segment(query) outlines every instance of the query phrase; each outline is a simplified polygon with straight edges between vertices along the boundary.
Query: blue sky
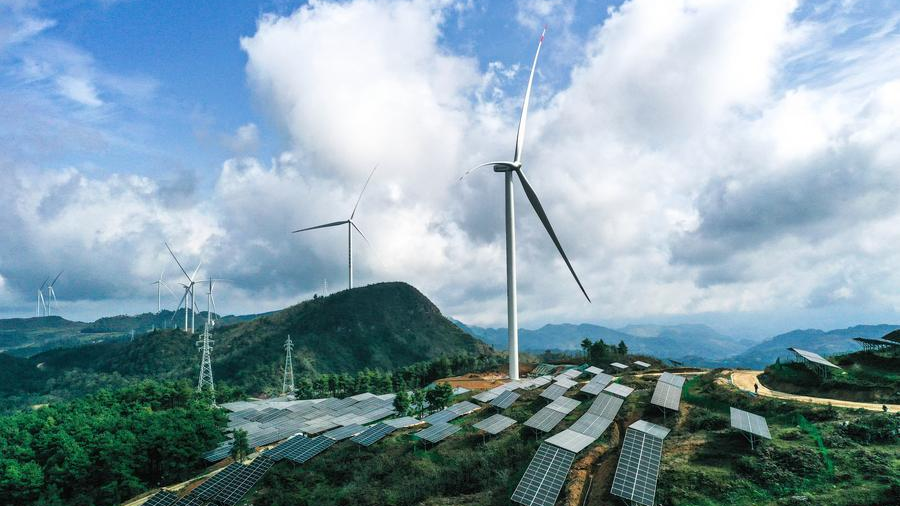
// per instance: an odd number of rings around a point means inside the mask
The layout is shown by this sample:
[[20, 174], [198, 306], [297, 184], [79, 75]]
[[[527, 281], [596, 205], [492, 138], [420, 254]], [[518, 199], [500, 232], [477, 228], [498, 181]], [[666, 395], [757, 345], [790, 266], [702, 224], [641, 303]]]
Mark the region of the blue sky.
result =
[[621, 2], [542, 0], [499, 2], [464, 0], [273, 2], [77, 1], [4, 0], [0, 6], [0, 223], [9, 233], [0, 242], [0, 317], [32, 314], [34, 291], [44, 277], [66, 268], [58, 290], [64, 313], [73, 318], [155, 309], [155, 293], [145, 287], [164, 268], [178, 281], [162, 242], [168, 240], [189, 262], [233, 281], [220, 298], [226, 312], [266, 311], [309, 297], [327, 277], [331, 287], [344, 285], [345, 245], [339, 232], [291, 237], [291, 229], [344, 217], [372, 165], [381, 165], [361, 207], [361, 223], [372, 245], [359, 244], [355, 260], [361, 282], [401, 279], [418, 286], [448, 313], [472, 324], [504, 324], [502, 205], [498, 181], [486, 172], [456, 184], [456, 177], [472, 164], [509, 155], [526, 75], [542, 25], [550, 25], [540, 61], [526, 152], [530, 177], [595, 303], [586, 305], [524, 201], [519, 205], [521, 321], [529, 327], [552, 322], [705, 322], [738, 335], [753, 336], [791, 328], [899, 321], [891, 224], [900, 214], [891, 198], [900, 185], [895, 169], [900, 71], [900, 13], [891, 1], [702, 0]]

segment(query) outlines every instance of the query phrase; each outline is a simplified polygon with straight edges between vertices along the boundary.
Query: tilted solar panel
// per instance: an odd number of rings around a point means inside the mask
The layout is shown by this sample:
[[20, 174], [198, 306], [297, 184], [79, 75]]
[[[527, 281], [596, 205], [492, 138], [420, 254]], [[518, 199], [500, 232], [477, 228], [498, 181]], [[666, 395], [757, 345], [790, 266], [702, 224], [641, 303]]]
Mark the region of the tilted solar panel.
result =
[[619, 370], [623, 370], [628, 369], [628, 366], [624, 364], [618, 362], [614, 362], [610, 364], [613, 367]]
[[489, 402], [497, 397], [500, 394], [491, 390], [488, 390], [475, 395], [472, 398], [480, 402], [486, 403]]
[[195, 492], [191, 492], [186, 496], [177, 501], [173, 506], [200, 506], [204, 505], [208, 503], [208, 501], [202, 498], [197, 494]]
[[495, 414], [473, 425], [474, 428], [481, 430], [493, 435], [498, 433], [515, 424], [517, 422], [513, 419], [499, 414]]
[[588, 413], [612, 420], [616, 415], [624, 402], [623, 399], [615, 397], [604, 393], [600, 393], [586, 412]]
[[653, 436], [645, 432], [629, 428], [626, 432], [611, 490], [611, 494], [644, 506], [653, 506], [660, 465], [662, 446], [662, 439]]
[[204, 499], [209, 499], [213, 497], [232, 476], [240, 472], [244, 466], [240, 463], [234, 462], [229, 465], [211, 477], [206, 480], [196, 488], [194, 489], [193, 493]]
[[575, 453], [546, 443], [542, 443], [517, 486], [511, 498], [514, 502], [528, 506], [553, 506], [561, 490], [575, 457]]
[[604, 370], [594, 366], [589, 366], [589, 367], [585, 369], [585, 372], [595, 375], [604, 372], [602, 371]]
[[230, 478], [228, 482], [212, 500], [217, 503], [224, 504], [228, 506], [232, 506], [238, 503], [246, 494], [264, 475], [274, 463], [271, 459], [267, 458], [264, 454], [255, 459], [250, 465], [246, 466], [238, 473]]
[[178, 499], [178, 495], [172, 492], [163, 490], [159, 492], [146, 501], [142, 506], [170, 506], [175, 503]]
[[527, 420], [523, 425], [545, 432], [549, 432], [561, 421], [565, 418], [566, 414], [546, 407], [544, 407]]
[[302, 435], [298, 435], [265, 452], [267, 456], [275, 461], [278, 461], [282, 459], [286, 453], [293, 451], [295, 449], [307, 444], [308, 438]]
[[732, 427], [766, 439], [771, 439], [771, 435], [766, 421], [762, 416], [758, 415], [732, 407], [730, 409], [730, 419]]
[[633, 364], [643, 368], [647, 368], [651, 367], [651, 364], [648, 363], [643, 361], [634, 361]]
[[462, 401], [464, 402], [457, 403], [447, 407], [446, 409], [455, 413], [460, 416], [466, 415], [481, 408], [477, 405], [468, 401]]
[[364, 432], [356, 436], [351, 439], [353, 442], [367, 447], [379, 441], [398, 429], [395, 427], [384, 423], [380, 423], [368, 428], [365, 432]]
[[618, 396], [624, 398], [629, 396], [634, 390], [633, 388], [617, 383], [612, 383], [605, 388], [604, 391]]
[[580, 390], [580, 392], [591, 395], [596, 395], [600, 393], [606, 387], [599, 383], [591, 382], [587, 382], [589, 383], [584, 384]]
[[584, 413], [569, 429], [571, 430], [595, 439], [600, 437], [613, 421], [612, 419], [605, 418], [589, 413]]
[[676, 375], [668, 372], [663, 372], [660, 376], [658, 380], [659, 381], [670, 384], [677, 387], [682, 388], [686, 380], [683, 376]]
[[550, 400], [554, 400], [565, 394], [568, 388], [558, 384], [552, 384], [545, 389], [539, 396]]
[[828, 367], [832, 368], [841, 369], [840, 367], [830, 362], [826, 359], [820, 355], [810, 351], [793, 348], [788, 348], [788, 349], [801, 357], [811, 362]]
[[447, 423], [437, 423], [423, 430], [413, 434], [419, 438], [428, 441], [432, 443], [436, 443], [441, 441], [447, 437], [461, 430], [460, 426]]
[[505, 409], [509, 407], [520, 397], [519, 394], [512, 391], [506, 391], [491, 402], [491, 405], [500, 409]]
[[324, 451], [336, 442], [331, 439], [323, 436], [319, 436], [314, 438], [306, 440], [304, 444], [285, 452], [283, 458], [293, 462], [302, 464]]
[[559, 397], [545, 407], [547, 408], [561, 412], [565, 414], [568, 414], [580, 405], [580, 401], [567, 397]]
[[567, 376], [559, 378], [555, 382], [555, 384], [565, 387], [567, 389], [571, 388], [574, 386], [578, 384]]
[[365, 431], [367, 427], [357, 424], [354, 424], [333, 429], [323, 434], [324, 437], [327, 437], [336, 441], [341, 441], [345, 439], [353, 437]]
[[459, 417], [459, 414], [456, 413], [445, 408], [444, 410], [434, 413], [423, 419], [423, 421], [430, 424], [445, 423], [449, 422]]
[[650, 403], [667, 409], [678, 411], [680, 404], [680, 397], [682, 392], [681, 388], [658, 380]]
[[424, 423], [423, 421], [409, 416], [404, 416], [396, 419], [386, 420], [384, 423], [393, 427], [398, 428], [404, 428]]
[[642, 420], [638, 420], [631, 424], [628, 428], [640, 431], [660, 439], [665, 439], [671, 430], [666, 427]]
[[596, 438], [574, 431], [570, 429], [566, 429], [546, 439], [546, 442], [558, 447], [572, 452], [576, 454], [594, 442]]

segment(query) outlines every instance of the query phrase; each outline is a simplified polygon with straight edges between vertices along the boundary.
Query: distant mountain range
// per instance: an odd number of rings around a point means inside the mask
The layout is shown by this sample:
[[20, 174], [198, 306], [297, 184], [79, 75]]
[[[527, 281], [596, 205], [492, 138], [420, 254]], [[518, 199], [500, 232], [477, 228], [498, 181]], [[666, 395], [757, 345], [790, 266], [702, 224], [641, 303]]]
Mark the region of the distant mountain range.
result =
[[[631, 352], [649, 355], [662, 359], [671, 359], [690, 365], [710, 367], [739, 367], [762, 368], [780, 358], [787, 358], [791, 355], [785, 348], [795, 347], [826, 355], [861, 349], [852, 339], [856, 337], [878, 338], [900, 327], [896, 325], [861, 325], [843, 329], [824, 331], [816, 329], [796, 330], [775, 336], [761, 342], [735, 339], [724, 335], [707, 326], [695, 324], [669, 325], [631, 325], [617, 329], [591, 324], [554, 324], [535, 329], [519, 329], [520, 347], [521, 351], [540, 352], [547, 350], [580, 350], [580, 343], [585, 337], [594, 341], [601, 339], [608, 343], [625, 342]], [[507, 349], [507, 328], [483, 328], [454, 321], [463, 329], [499, 349]]]
[[[227, 325], [219, 323], [214, 330], [213, 368], [215, 380], [223, 380], [252, 394], [281, 386], [285, 338], [290, 334], [294, 344], [294, 370], [298, 376], [306, 372], [325, 373], [353, 373], [367, 368], [389, 370], [447, 355], [495, 353], [488, 345], [461, 330], [442, 315], [437, 307], [416, 289], [406, 283], [381, 283], [308, 300], [280, 311]], [[50, 350], [24, 359], [0, 353], [0, 380], [7, 382], [0, 389], [20, 394], [48, 393], [53, 388], [64, 388], [70, 383], [84, 392], [115, 381], [143, 378], [195, 378], [200, 359], [196, 345], [198, 335], [187, 335], [183, 331], [169, 329], [150, 332], [129, 340], [121, 340]], [[17, 325], [44, 328], [45, 323], [25, 320]]]

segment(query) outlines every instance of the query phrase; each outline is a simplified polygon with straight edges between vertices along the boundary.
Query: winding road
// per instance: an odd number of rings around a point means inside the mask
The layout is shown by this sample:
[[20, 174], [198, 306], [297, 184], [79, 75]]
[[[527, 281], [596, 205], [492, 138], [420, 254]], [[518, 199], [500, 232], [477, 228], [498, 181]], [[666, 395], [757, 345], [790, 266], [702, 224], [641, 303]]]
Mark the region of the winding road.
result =
[[[738, 388], [750, 392], [754, 392], [754, 384], [758, 384], [759, 388], [758, 395], [772, 398], [825, 405], [831, 404], [831, 406], [854, 409], [863, 409], [875, 411], [883, 411], [883, 404], [879, 403], [869, 403], [791, 394], [772, 390], [766, 387], [759, 381], [758, 377], [764, 371], [742, 370], [730, 371], [731, 383]], [[900, 412], [900, 405], [894, 404], [887, 404], [888, 412]], [[723, 373], [728, 374], [729, 370]]]

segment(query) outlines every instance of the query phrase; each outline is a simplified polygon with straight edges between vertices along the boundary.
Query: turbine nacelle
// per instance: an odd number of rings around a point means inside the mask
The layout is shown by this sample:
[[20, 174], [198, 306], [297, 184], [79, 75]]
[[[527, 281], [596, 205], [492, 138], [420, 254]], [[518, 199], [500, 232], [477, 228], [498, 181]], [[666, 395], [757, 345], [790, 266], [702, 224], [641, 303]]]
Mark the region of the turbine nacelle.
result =
[[522, 166], [521, 162], [513, 162], [495, 162], [492, 164], [494, 172], [512, 172], [520, 170]]

